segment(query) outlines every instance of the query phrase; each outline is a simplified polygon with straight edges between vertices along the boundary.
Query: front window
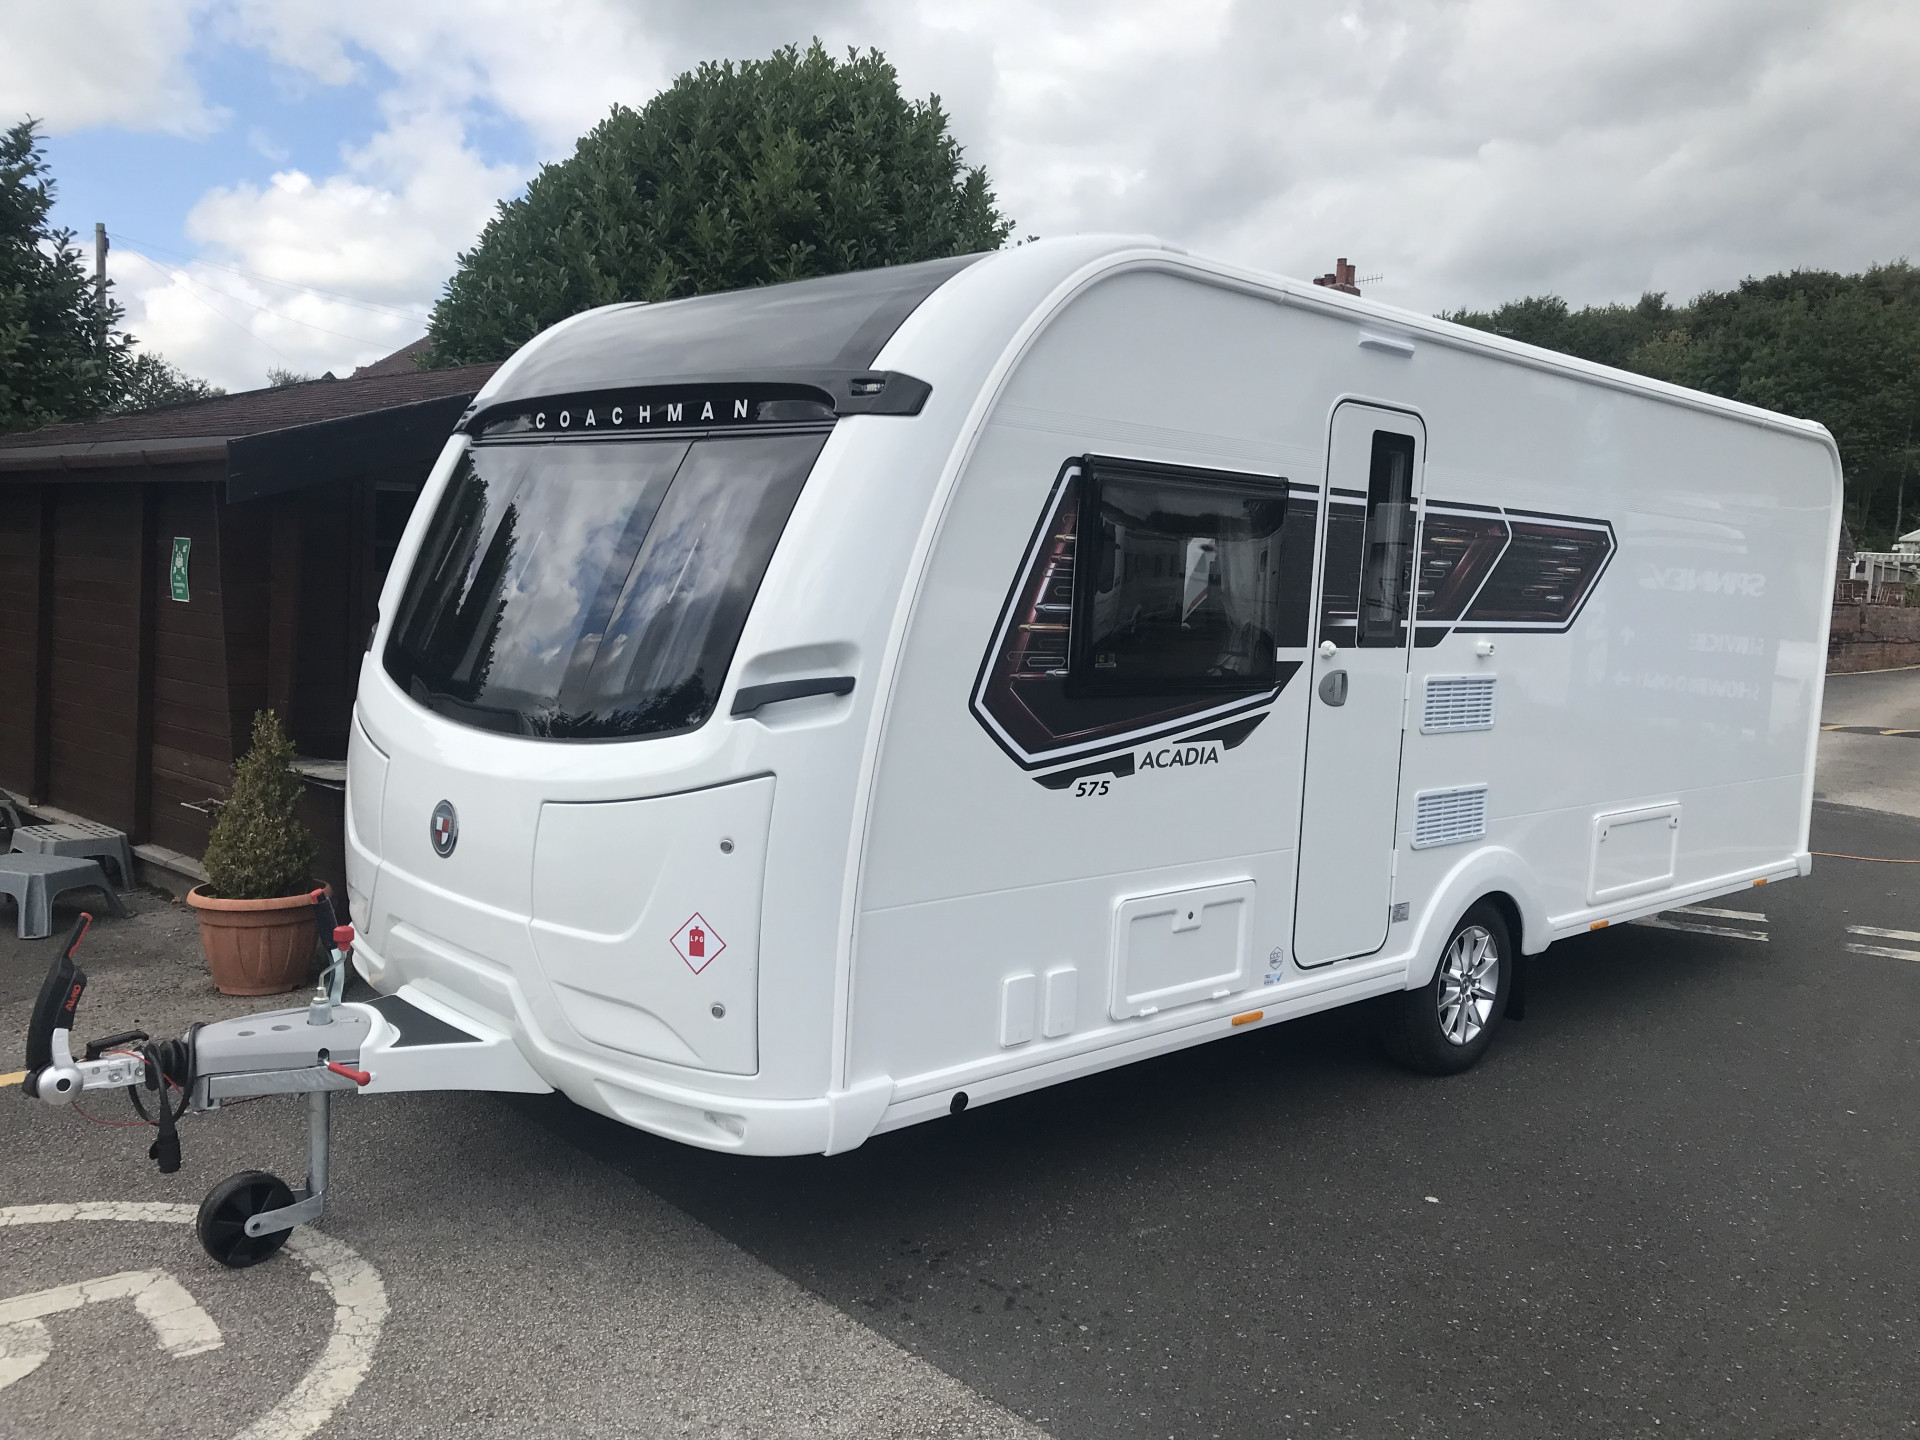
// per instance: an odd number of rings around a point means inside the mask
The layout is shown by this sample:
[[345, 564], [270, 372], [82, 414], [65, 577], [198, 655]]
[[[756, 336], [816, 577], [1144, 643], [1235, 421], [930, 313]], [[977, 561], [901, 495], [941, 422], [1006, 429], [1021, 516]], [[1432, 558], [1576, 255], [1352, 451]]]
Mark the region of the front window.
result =
[[709, 438], [476, 444], [463, 456], [436, 511], [406, 589], [384, 657], [387, 673], [419, 703], [462, 724], [563, 741], [613, 739], [680, 732], [702, 725], [715, 706], [751, 603], [802, 486], [825, 441], [825, 432]]

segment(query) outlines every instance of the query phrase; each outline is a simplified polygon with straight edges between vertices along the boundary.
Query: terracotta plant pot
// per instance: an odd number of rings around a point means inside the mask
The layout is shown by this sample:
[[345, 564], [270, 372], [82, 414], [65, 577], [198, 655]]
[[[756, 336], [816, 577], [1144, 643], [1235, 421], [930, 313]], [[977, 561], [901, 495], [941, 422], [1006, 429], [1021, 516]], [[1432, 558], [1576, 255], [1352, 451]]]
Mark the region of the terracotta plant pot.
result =
[[238, 996], [260, 996], [284, 993], [302, 986], [310, 976], [315, 950], [315, 910], [310, 894], [255, 900], [221, 899], [204, 894], [204, 887], [195, 887], [186, 898], [198, 915], [204, 951], [213, 980], [221, 993]]

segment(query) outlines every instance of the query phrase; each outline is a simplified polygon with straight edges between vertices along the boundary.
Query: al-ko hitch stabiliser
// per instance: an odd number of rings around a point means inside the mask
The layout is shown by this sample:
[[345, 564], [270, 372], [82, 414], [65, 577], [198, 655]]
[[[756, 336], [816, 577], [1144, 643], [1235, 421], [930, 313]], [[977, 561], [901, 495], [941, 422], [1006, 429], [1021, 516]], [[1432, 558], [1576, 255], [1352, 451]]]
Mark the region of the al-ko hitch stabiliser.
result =
[[551, 1088], [532, 1071], [507, 1036], [431, 1013], [397, 994], [364, 1003], [343, 1001], [355, 931], [336, 922], [330, 895], [318, 889], [312, 895], [318, 932], [331, 959], [308, 1005], [194, 1025], [179, 1039], [154, 1040], [142, 1031], [126, 1031], [89, 1042], [76, 1060], [71, 1033], [88, 978], [74, 959], [93, 917], [82, 913], [43, 983], [30, 1019], [23, 1092], [51, 1105], [70, 1105], [84, 1092], [124, 1089], [141, 1120], [158, 1131], [147, 1154], [165, 1174], [181, 1167], [177, 1122], [189, 1111], [214, 1111], [229, 1103], [268, 1096], [307, 1095], [309, 1145], [307, 1178], [297, 1190], [266, 1171], [242, 1171], [213, 1186], [199, 1209], [196, 1230], [209, 1256], [232, 1268], [251, 1266], [277, 1253], [294, 1227], [320, 1219], [328, 1189], [331, 1104], [336, 1091], [457, 1089], [544, 1092]]

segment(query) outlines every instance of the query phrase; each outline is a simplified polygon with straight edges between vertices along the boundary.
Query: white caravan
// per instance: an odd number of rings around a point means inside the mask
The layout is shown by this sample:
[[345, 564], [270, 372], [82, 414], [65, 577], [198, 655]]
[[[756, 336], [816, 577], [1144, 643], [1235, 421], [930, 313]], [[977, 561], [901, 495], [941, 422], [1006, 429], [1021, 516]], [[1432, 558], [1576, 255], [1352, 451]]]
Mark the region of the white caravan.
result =
[[1434, 1072], [1471, 1064], [1513, 999], [1522, 956], [1589, 929], [1809, 871], [1808, 822], [1842, 484], [1836, 449], [1824, 429], [1317, 288], [1202, 260], [1147, 240], [1047, 241], [999, 253], [577, 316], [528, 343], [489, 383], [448, 445], [401, 544], [362, 671], [349, 763], [348, 855], [356, 966], [376, 988], [485, 1043], [497, 1088], [557, 1088], [588, 1108], [683, 1142], [747, 1153], [841, 1152], [886, 1129], [1333, 1006], [1375, 999], [1395, 1053]]

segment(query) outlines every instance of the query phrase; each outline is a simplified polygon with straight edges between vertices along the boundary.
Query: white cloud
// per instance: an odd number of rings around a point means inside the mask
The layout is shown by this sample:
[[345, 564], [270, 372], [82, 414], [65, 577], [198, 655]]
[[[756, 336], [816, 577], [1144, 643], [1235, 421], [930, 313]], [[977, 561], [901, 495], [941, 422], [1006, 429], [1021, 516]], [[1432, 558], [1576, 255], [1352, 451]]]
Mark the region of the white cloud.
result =
[[[1150, 231], [1219, 257], [1294, 274], [1320, 273], [1341, 253], [1386, 279], [1369, 292], [1421, 311], [1556, 290], [1577, 303], [1695, 290], [1794, 265], [1852, 268], [1905, 253], [1920, 230], [1920, 8], [1871, 0], [1454, 0], [1324, 0], [1276, 5], [1260, 0], [905, 0], [717, 6], [693, 0], [584, 0], [541, 6], [490, 0], [222, 0], [209, 27], [322, 84], [379, 79], [383, 129], [330, 175], [282, 174], [269, 185], [219, 188], [200, 201], [190, 228], [212, 259], [419, 313], [492, 209], [527, 176], [478, 158], [485, 125], [518, 125], [540, 160], [561, 159], [615, 101], [637, 105], [703, 58], [749, 58], [817, 34], [832, 48], [877, 45], [896, 63], [910, 96], [939, 91], [972, 161], [985, 164], [1020, 232]], [[343, 367], [369, 349], [232, 307], [256, 342], [200, 310], [176, 279], [141, 291], [136, 330], [221, 377], [260, 373], [266, 340], [306, 366]], [[370, 342], [408, 339], [397, 320], [259, 288], [248, 298]], [[128, 88], [153, 93], [181, 82], [177, 45], [158, 44]], [[207, 271], [194, 284], [237, 284]]]
[[279, 171], [264, 187], [245, 184], [210, 191], [188, 216], [187, 231], [201, 246], [202, 261], [164, 268], [134, 252], [116, 252], [111, 259], [118, 297], [129, 309], [128, 329], [175, 364], [235, 390], [262, 385], [269, 366], [340, 373], [395, 350], [425, 332], [427, 307], [451, 269], [454, 252], [471, 241], [499, 198], [524, 178], [508, 167], [489, 166], [465, 145], [457, 121], [432, 115], [401, 120], [346, 156], [341, 172], [317, 180], [300, 170]]
[[203, 134], [219, 125], [222, 113], [207, 104], [184, 63], [192, 40], [193, 0], [154, 0], [134, 5], [111, 0], [30, 0], [7, 7], [0, 50], [0, 91], [13, 120], [24, 114], [43, 119], [54, 134], [103, 125], [187, 135]]

